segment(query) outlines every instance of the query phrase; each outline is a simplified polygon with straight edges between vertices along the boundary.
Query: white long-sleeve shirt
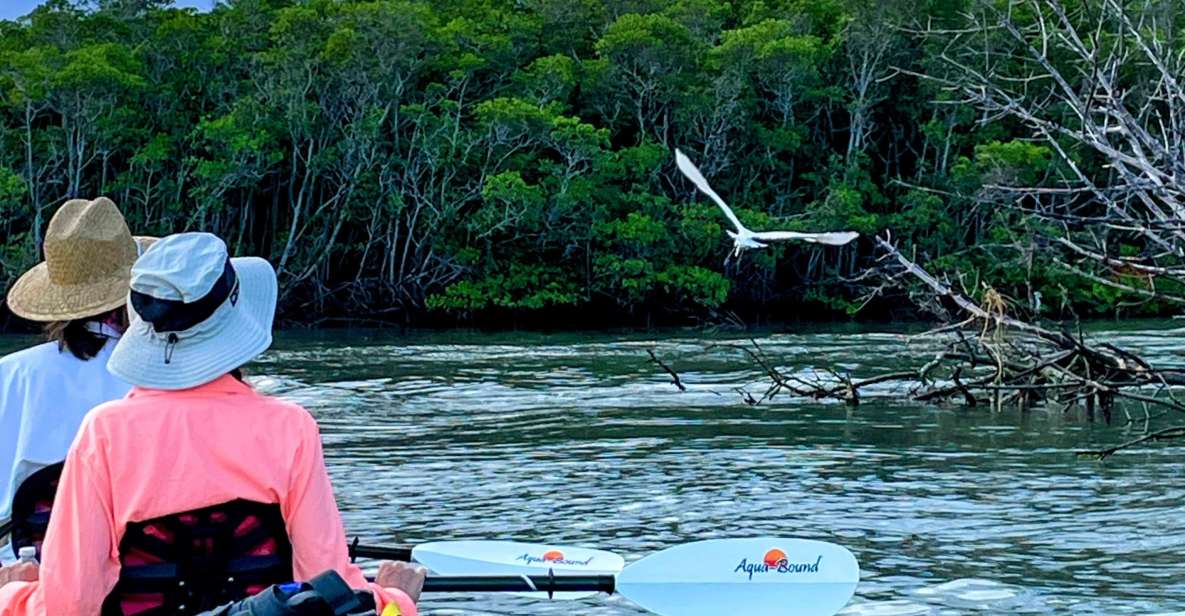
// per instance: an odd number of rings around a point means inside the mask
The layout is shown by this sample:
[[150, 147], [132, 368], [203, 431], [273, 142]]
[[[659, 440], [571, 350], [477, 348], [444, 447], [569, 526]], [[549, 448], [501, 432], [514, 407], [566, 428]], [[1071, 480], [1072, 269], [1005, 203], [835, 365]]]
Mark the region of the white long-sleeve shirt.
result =
[[118, 332], [108, 326], [92, 324], [91, 330], [109, 339], [98, 355], [88, 360], [80, 360], [67, 350], [59, 350], [57, 343], [49, 342], [0, 357], [0, 524], [10, 518], [13, 498], [22, 481], [40, 469], [63, 461], [85, 415], [94, 407], [105, 402], [125, 397], [131, 386], [106, 370], [107, 362], [119, 336]]

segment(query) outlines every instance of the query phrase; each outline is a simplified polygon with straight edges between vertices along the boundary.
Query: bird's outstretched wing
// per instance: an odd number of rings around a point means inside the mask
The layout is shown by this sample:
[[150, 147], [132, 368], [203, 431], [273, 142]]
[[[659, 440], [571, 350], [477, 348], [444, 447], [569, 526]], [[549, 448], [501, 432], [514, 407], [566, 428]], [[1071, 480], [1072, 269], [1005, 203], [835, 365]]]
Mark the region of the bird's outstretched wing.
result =
[[758, 240], [798, 240], [815, 243], [839, 246], [844, 245], [859, 237], [859, 233], [850, 231], [841, 232], [810, 233], [787, 231], [754, 232], [754, 238]]
[[717, 193], [713, 190], [697, 168], [680, 150], [676, 149], [675, 154], [678, 168], [699, 190], [711, 198], [724, 212], [726, 216], [738, 231], [744, 231], [745, 227], [740, 222], [731, 209]]

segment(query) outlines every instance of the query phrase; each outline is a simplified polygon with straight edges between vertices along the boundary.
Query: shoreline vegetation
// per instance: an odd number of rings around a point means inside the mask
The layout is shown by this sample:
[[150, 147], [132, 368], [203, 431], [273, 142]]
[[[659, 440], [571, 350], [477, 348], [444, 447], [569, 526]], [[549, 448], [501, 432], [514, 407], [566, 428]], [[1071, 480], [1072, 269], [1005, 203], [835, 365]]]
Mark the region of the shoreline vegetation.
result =
[[[894, 382], [917, 404], [1072, 411], [1141, 431], [1115, 446], [1078, 453], [1101, 460], [1130, 447], [1185, 437], [1185, 425], [1152, 426], [1185, 413], [1185, 373], [1082, 334], [1079, 318], [1175, 315], [1185, 302], [1185, 58], [1179, 44], [1185, 13], [1173, 0], [1087, 0], [1067, 7], [1058, 0], [659, 0], [443, 0], [229, 0], [208, 13], [174, 9], [164, 0], [50, 0], [26, 19], [0, 22], [0, 275], [7, 284], [38, 259], [44, 222], [64, 198], [105, 195], [117, 201], [135, 233], [155, 235], [198, 229], [225, 237], [233, 253], [265, 256], [276, 266], [280, 286], [279, 319], [290, 325], [370, 324], [565, 327], [684, 325], [741, 329], [774, 321], [927, 319], [936, 352], [882, 374], [852, 375], [828, 368], [805, 380], [753, 343], [717, 345], [769, 377], [765, 392], [737, 391], [742, 404], [759, 405], [777, 395], [859, 404], [865, 387]], [[679, 174], [672, 153], [684, 150], [751, 230], [856, 230], [864, 236], [848, 246], [775, 245], [730, 259], [724, 216]], [[682, 391], [677, 361], [649, 350], [644, 360]]]
[[[235, 253], [265, 256], [280, 272], [282, 323], [294, 324], [533, 325], [753, 325], [775, 321], [920, 319], [934, 313], [917, 298], [918, 281], [884, 272], [883, 239], [973, 301], [1036, 319], [1173, 315], [1181, 307], [1183, 221], [1174, 177], [1185, 167], [1181, 136], [1183, 72], [1174, 37], [1185, 15], [1171, 2], [1092, 0], [1068, 8], [1056, 2], [801, 0], [737, 1], [560, 0], [494, 1], [233, 0], [203, 14], [156, 0], [99, 0], [82, 8], [67, 0], [51, 0], [24, 19], [0, 22], [0, 273], [5, 285], [37, 260], [45, 221], [65, 198], [106, 195], [117, 201], [135, 232], [158, 235], [201, 228], [225, 237]], [[752, 229], [854, 229], [866, 235], [849, 247], [774, 246], [726, 263], [726, 220], [675, 169], [671, 153], [676, 146], [692, 155], [716, 188]]]

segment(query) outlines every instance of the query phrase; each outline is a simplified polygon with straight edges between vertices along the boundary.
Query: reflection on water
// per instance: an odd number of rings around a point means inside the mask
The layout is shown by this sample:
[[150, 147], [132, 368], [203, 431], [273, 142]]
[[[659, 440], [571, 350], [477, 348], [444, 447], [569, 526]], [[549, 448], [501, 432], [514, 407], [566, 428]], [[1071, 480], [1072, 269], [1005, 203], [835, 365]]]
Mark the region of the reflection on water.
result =
[[[1090, 424], [1074, 413], [922, 407], [903, 402], [891, 383], [869, 393], [859, 409], [780, 397], [754, 408], [743, 404], [736, 388], [764, 392], [761, 373], [732, 350], [703, 351], [707, 340], [680, 333], [659, 336], [414, 334], [324, 332], [286, 335], [250, 373], [259, 388], [304, 404], [322, 425], [328, 462], [348, 528], [368, 542], [498, 538], [586, 545], [616, 551], [630, 561], [674, 543], [725, 536], [792, 535], [847, 545], [860, 560], [863, 580], [846, 615], [999, 614], [1151, 614], [1185, 610], [1184, 448], [1171, 443], [1117, 456], [1102, 464], [1074, 459], [1075, 448], [1125, 439], [1123, 429]], [[860, 377], [908, 360], [899, 334], [853, 333], [767, 334], [757, 340], [785, 371], [809, 376], [814, 368], [838, 367]], [[427, 598], [428, 614], [640, 614], [625, 600], [609, 596], [559, 604], [505, 596], [440, 595]], [[1162, 362], [1176, 361], [1180, 330], [1101, 332]], [[690, 390], [679, 393], [645, 355], [652, 347], [678, 371]]]

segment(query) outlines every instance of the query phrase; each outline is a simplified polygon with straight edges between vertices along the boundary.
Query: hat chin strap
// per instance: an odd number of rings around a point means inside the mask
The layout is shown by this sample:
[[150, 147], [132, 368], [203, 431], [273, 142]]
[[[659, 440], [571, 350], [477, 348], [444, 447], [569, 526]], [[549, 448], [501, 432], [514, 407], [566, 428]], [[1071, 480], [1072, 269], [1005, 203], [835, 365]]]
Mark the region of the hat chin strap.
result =
[[139, 317], [144, 321], [150, 323], [156, 333], [177, 332], [185, 331], [205, 321], [229, 298], [233, 307], [237, 302], [239, 290], [236, 272], [228, 259], [225, 264], [223, 274], [215, 283], [209, 292], [200, 298], [189, 303], [178, 300], [163, 299], [132, 289], [130, 293], [130, 302]]

